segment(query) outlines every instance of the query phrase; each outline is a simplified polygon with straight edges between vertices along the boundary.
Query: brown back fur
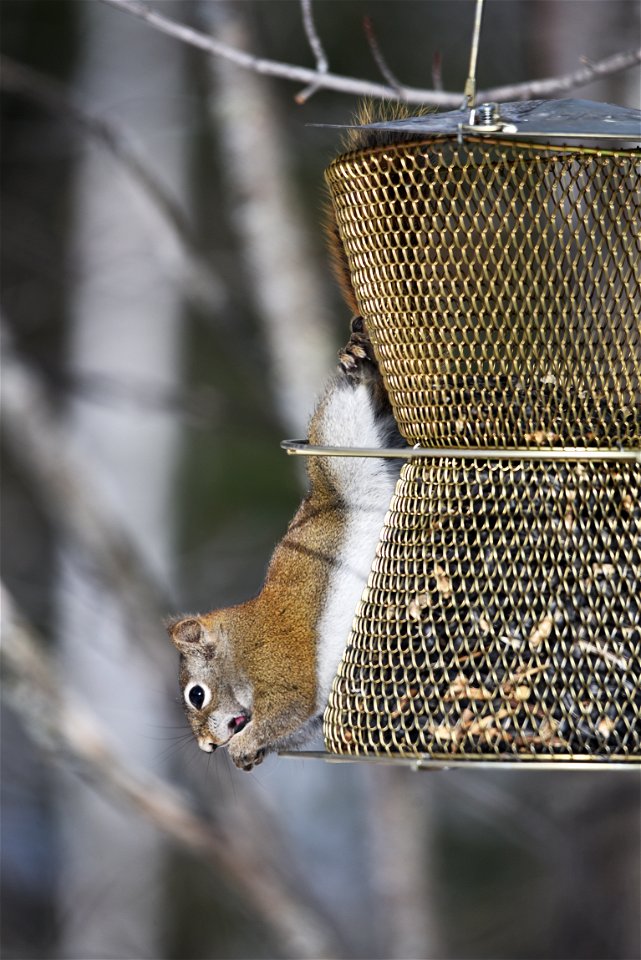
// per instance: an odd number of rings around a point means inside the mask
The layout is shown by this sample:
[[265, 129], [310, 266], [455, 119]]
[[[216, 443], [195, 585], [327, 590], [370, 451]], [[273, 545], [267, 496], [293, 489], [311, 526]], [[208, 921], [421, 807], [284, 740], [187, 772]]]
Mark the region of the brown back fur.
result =
[[[400, 103], [365, 100], [359, 104], [354, 122], [359, 125], [346, 130], [342, 146], [342, 153], [358, 152], [388, 145], [421, 139], [425, 136], [410, 133], [376, 129], [364, 129], [364, 125], [377, 122], [407, 119], [411, 116], [421, 116], [432, 111], [428, 108], [423, 108], [411, 110], [406, 104]], [[324, 227], [327, 240], [331, 267], [346, 302], [352, 314], [360, 314], [360, 310], [352, 284], [350, 266], [341, 238], [333, 204], [330, 199], [325, 203], [324, 216]]]

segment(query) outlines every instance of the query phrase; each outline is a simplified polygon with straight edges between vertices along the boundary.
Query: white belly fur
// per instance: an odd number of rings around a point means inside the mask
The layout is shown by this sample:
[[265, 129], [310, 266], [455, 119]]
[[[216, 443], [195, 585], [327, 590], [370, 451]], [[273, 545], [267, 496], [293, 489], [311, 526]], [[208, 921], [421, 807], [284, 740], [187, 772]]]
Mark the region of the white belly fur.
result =
[[[318, 708], [321, 712], [327, 703], [333, 679], [347, 642], [357, 606], [366, 585], [385, 518], [395, 486], [398, 473], [394, 462], [369, 458], [329, 457], [328, 467], [347, 506], [347, 518], [342, 549], [337, 563], [330, 573], [326, 603], [318, 624], [317, 667], [318, 689]], [[375, 418], [369, 391], [365, 385], [353, 386], [340, 382], [328, 395], [323, 405], [321, 444], [343, 446], [384, 447], [387, 441], [385, 422]]]

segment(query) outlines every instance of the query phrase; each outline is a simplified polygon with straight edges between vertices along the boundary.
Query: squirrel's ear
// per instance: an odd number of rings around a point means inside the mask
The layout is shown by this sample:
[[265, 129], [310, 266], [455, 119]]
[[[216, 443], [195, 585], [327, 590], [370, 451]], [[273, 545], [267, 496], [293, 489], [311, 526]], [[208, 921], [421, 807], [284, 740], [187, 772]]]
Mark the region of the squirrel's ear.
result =
[[189, 617], [169, 623], [167, 627], [170, 638], [176, 647], [182, 652], [187, 653], [202, 641], [203, 635], [202, 625], [197, 618]]

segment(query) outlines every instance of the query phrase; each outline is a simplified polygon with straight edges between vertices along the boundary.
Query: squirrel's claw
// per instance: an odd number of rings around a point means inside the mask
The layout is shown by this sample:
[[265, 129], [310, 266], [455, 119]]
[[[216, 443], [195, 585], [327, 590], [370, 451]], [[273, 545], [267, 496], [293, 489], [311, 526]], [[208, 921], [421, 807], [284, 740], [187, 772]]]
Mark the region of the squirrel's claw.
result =
[[376, 375], [377, 367], [374, 351], [362, 318], [356, 315], [351, 322], [351, 335], [347, 344], [339, 353], [339, 366], [344, 374], [351, 380], [359, 381]]
[[265, 756], [265, 750], [261, 749], [255, 753], [236, 756], [232, 754], [232, 759], [234, 763], [238, 768], [248, 772], [261, 763]]
[[233, 736], [229, 742], [228, 749], [229, 754], [233, 762], [238, 768], [249, 772], [255, 766], [262, 762], [266, 754], [266, 748], [259, 747], [253, 734], [252, 724], [251, 720], [241, 731]]

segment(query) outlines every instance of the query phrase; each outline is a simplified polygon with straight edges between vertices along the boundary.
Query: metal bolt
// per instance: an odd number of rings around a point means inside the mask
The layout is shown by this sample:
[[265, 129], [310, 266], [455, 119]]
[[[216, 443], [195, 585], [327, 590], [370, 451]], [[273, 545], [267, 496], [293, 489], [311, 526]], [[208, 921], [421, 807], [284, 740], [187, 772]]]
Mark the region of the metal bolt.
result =
[[498, 105], [492, 102], [488, 102], [479, 105], [476, 109], [475, 125], [484, 126], [494, 126], [500, 119], [500, 115]]

